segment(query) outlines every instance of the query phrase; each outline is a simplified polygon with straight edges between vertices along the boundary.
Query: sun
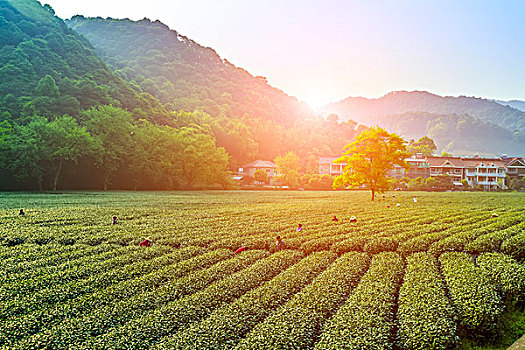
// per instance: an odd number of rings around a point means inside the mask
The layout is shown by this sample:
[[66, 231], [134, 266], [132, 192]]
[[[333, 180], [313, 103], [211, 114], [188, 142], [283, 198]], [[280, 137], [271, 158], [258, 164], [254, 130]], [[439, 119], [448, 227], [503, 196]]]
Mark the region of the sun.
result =
[[305, 94], [301, 100], [309, 105], [310, 108], [316, 112], [317, 112], [323, 107], [329, 103], [332, 102], [329, 97], [321, 93], [308, 93], [310, 94]]

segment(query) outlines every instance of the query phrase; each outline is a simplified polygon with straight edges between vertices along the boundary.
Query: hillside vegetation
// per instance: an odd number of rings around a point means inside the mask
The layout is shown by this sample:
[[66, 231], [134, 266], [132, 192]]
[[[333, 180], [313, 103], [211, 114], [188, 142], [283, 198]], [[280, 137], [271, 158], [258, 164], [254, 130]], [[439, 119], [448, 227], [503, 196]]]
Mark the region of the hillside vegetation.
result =
[[65, 114], [76, 115], [83, 109], [102, 104], [113, 104], [124, 108], [152, 121], [167, 122], [168, 118], [165, 110], [151, 95], [134, 91], [124, 80], [118, 77], [98, 58], [89, 42], [74, 31], [68, 28], [62, 20], [56, 17], [51, 7], [42, 6], [35, 0], [11, 0], [0, 2], [0, 119], [15, 121], [21, 119], [26, 121], [34, 115], [42, 115], [48, 117]]

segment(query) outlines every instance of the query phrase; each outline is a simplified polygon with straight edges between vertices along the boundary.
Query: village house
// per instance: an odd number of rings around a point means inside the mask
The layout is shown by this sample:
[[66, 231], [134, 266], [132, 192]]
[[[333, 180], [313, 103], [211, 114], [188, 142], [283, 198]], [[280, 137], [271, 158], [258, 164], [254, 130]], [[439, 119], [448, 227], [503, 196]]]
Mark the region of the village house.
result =
[[525, 159], [523, 158], [519, 158], [515, 157], [511, 158], [504, 156], [502, 158], [503, 162], [504, 160], [507, 175], [511, 177], [517, 177], [521, 178], [525, 177]]
[[339, 158], [339, 157], [332, 156], [330, 157], [319, 157], [319, 175], [326, 175], [337, 176], [342, 174], [344, 167], [348, 164], [344, 163], [334, 163], [335, 160]]
[[238, 169], [238, 175], [243, 177], [248, 176], [254, 177], [255, 172], [260, 169], [262, 169], [267, 172], [268, 179], [269, 184], [273, 184], [275, 181], [275, 177], [277, 174], [275, 162], [260, 160], [256, 160], [244, 165]]

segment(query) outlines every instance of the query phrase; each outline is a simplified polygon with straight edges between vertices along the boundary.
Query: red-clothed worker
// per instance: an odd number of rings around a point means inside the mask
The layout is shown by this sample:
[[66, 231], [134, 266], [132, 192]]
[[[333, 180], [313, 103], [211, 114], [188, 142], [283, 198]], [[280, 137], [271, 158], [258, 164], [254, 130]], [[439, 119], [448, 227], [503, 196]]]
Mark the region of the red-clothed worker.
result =
[[247, 249], [245, 248], [247, 247], [241, 247], [237, 249], [234, 253], [235, 254], [237, 254]]
[[140, 241], [139, 246], [148, 247], [152, 244], [151, 238], [147, 237], [149, 238], [147, 238], [141, 242]]

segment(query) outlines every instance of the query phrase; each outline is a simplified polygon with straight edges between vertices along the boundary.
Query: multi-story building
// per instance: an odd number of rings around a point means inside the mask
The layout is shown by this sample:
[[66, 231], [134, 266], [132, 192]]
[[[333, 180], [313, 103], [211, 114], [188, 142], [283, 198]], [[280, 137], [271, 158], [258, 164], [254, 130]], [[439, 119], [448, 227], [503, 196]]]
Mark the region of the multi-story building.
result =
[[462, 158], [458, 157], [437, 157], [431, 156], [426, 158], [429, 164], [430, 170], [429, 176], [432, 177], [443, 175], [447, 175], [452, 176], [453, 181], [455, 185], [461, 185], [461, 182], [464, 178], [464, 172], [465, 166]]
[[506, 162], [499, 158], [481, 158], [477, 156], [472, 158], [464, 157], [441, 157], [417, 155], [404, 160], [410, 165], [408, 171], [396, 165], [390, 173], [393, 178], [400, 179], [406, 177], [413, 179], [420, 177], [424, 178], [433, 177], [444, 175], [452, 176], [453, 183], [458, 186], [462, 186], [462, 180], [466, 179], [470, 186], [481, 186], [486, 190], [503, 189], [507, 188], [505, 181], [505, 177], [509, 169], [513, 169], [512, 171], [518, 175], [521, 171], [525, 176], [525, 163], [518, 158], [514, 158]]
[[419, 177], [426, 178], [430, 177], [430, 168], [427, 158], [423, 157], [421, 153], [419, 153], [409, 158], [405, 159], [405, 160], [409, 166], [408, 170], [396, 165], [395, 165], [393, 170], [390, 172], [391, 176], [399, 180], [400, 179], [406, 177], [411, 179], [415, 179]]
[[[482, 186], [484, 190], [506, 189], [505, 178], [507, 174], [517, 176], [525, 176], [525, 162], [523, 158], [509, 158], [505, 160], [501, 158], [459, 157], [448, 157], [424, 156], [418, 154], [404, 160], [409, 164], [408, 170], [396, 165], [390, 172], [390, 175], [398, 180], [407, 177], [411, 179], [434, 177], [442, 175], [447, 175], [452, 176], [453, 183], [458, 186], [462, 186], [462, 180], [466, 180], [470, 186]], [[346, 164], [333, 163], [339, 157], [319, 157], [319, 175], [327, 174], [335, 176], [342, 174]]]
[[335, 160], [339, 158], [339, 157], [332, 156], [330, 157], [319, 157], [319, 175], [325, 175], [327, 174], [333, 176], [337, 176], [342, 174], [344, 167], [348, 164], [344, 163], [334, 163]]

